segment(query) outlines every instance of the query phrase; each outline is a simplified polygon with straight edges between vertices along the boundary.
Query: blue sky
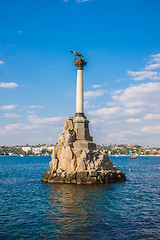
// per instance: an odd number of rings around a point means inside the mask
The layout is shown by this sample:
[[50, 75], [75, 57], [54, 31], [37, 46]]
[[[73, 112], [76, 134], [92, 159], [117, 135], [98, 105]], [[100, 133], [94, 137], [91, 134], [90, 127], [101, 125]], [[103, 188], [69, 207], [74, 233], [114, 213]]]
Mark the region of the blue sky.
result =
[[62, 132], [64, 119], [68, 116], [75, 116], [76, 69], [73, 64], [74, 57], [69, 50], [75, 50], [83, 53], [87, 62], [84, 72], [85, 113], [90, 121], [90, 129], [96, 143], [127, 143], [154, 146], [159, 146], [160, 140], [160, 47], [160, 33], [159, 29], [160, 21], [160, 2], [156, 0], [68, 0], [34, 0], [0, 0], [0, 111], [0, 145], [32, 144], [45, 143], [53, 143], [58, 139], [58, 135]]

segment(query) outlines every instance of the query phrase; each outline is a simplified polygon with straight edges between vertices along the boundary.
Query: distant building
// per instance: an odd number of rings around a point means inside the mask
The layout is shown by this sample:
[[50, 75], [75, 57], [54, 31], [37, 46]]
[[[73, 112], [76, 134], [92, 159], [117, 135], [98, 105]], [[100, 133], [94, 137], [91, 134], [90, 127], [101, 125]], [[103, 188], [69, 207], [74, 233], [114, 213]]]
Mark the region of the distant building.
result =
[[52, 151], [54, 147], [55, 146], [46, 146], [42, 148], [45, 149], [48, 151]]
[[32, 148], [32, 153], [37, 154], [43, 153], [42, 152], [42, 147], [38, 147], [36, 148]]
[[22, 150], [27, 153], [29, 152], [27, 151], [31, 151], [32, 153], [32, 147], [22, 147]]

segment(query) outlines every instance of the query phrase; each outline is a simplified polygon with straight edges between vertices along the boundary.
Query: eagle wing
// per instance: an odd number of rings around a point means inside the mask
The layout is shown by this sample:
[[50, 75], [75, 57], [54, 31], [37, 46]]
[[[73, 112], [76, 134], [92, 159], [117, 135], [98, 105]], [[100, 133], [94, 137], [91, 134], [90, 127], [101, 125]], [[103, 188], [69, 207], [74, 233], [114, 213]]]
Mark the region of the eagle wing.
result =
[[75, 51], [69, 51], [77, 55], [78, 56], [84, 57], [83, 56], [82, 54]]

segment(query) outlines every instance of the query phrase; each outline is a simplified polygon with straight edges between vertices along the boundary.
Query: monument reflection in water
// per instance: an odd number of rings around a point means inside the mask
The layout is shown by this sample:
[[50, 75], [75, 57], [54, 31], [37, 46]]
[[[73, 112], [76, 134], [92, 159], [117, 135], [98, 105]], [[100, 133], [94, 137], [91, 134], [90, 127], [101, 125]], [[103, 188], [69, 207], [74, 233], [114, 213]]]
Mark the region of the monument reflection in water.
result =
[[112, 189], [112, 185], [110, 184], [104, 187], [105, 186], [93, 185], [80, 185], [78, 186], [73, 184], [69, 185], [61, 184], [57, 184], [51, 185], [50, 183], [48, 190], [49, 198], [48, 202], [50, 206], [48, 214], [49, 214], [51, 219], [50, 224], [51, 224], [53, 219], [54, 231], [52, 232], [59, 235], [63, 239], [68, 239], [66, 238], [72, 239], [72, 237], [79, 239], [85, 239], [90, 236], [95, 237], [101, 235], [98, 233], [96, 233], [95, 228], [98, 228], [99, 223], [102, 221], [101, 216], [97, 216], [96, 212], [98, 211], [106, 213], [106, 206], [111, 204], [105, 200], [103, 193], [104, 194]]
[[42, 182], [63, 183], [88, 184], [99, 183], [118, 182], [126, 180], [125, 173], [122, 171], [114, 167], [108, 156], [107, 151], [103, 150], [96, 149], [96, 145], [93, 141], [93, 139], [90, 135], [89, 130], [89, 122], [84, 114], [83, 79], [83, 69], [85, 65], [86, 67], [86, 62], [82, 59], [83, 55], [74, 51], [70, 51], [76, 54], [74, 64], [77, 68], [77, 76], [76, 99], [76, 113], [74, 117], [67, 117], [67, 118], [64, 124], [64, 129], [63, 133], [59, 137], [58, 142], [55, 143], [54, 148], [52, 154], [52, 160], [50, 163], [50, 170], [46, 171], [42, 178]]

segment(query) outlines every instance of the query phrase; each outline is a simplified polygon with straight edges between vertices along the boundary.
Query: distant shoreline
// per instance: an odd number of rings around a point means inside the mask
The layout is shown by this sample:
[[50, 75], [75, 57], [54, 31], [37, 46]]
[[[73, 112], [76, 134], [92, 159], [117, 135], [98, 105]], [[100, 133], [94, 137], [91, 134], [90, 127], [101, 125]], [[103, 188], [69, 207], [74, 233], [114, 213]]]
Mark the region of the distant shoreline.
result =
[[[43, 156], [45, 155], [24, 155], [23, 157], [51, 157], [51, 155]], [[136, 156], [136, 158], [139, 157], [160, 157], [160, 154], [156, 154], [158, 155], [142, 155]], [[130, 157], [130, 155], [107, 155], [110, 157]], [[17, 155], [10, 155], [12, 156], [6, 155], [0, 155], [0, 157], [21, 157], [23, 156]]]

